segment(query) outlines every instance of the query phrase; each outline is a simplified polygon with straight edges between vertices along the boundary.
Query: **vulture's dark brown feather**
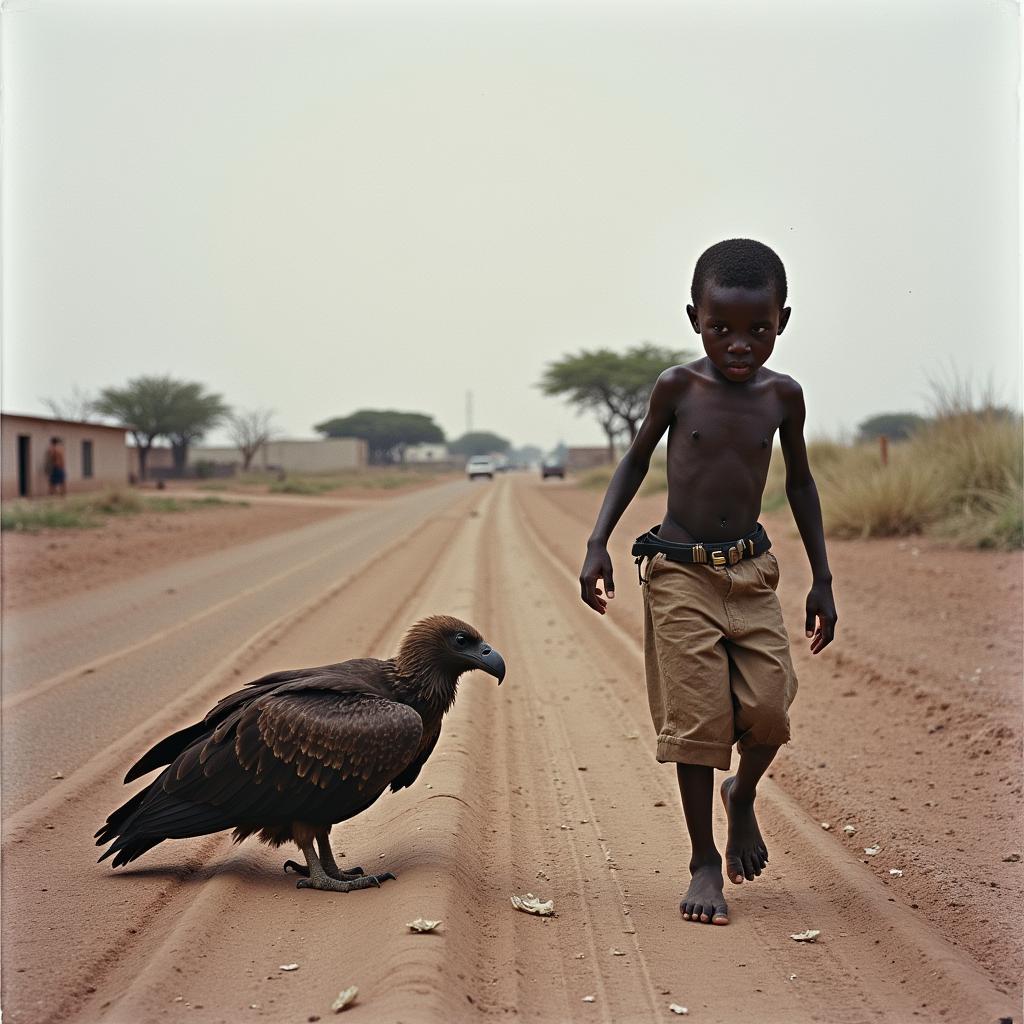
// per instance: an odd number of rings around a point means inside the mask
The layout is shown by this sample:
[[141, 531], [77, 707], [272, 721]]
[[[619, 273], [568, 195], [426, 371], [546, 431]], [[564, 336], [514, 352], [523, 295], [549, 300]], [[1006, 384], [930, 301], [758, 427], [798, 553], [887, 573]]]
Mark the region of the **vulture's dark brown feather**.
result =
[[[361, 659], [264, 676], [222, 699], [201, 721], [160, 741], [128, 771], [126, 782], [166, 765], [156, 780], [111, 814], [96, 836], [98, 845], [111, 844], [100, 859], [113, 856], [112, 866], [125, 865], [163, 840], [203, 835], [233, 827], [237, 840], [255, 833], [274, 846], [294, 838], [303, 850], [314, 875], [322, 871], [311, 844], [316, 835], [325, 864], [336, 866], [324, 845], [331, 826], [365, 810], [388, 788], [400, 789], [413, 783], [438, 740], [442, 718], [454, 699], [458, 677], [470, 668], [481, 668], [500, 678], [504, 676], [504, 663], [468, 624], [446, 616], [434, 616], [411, 627], [394, 660]], [[337, 888], [350, 882], [340, 881], [317, 888]]]

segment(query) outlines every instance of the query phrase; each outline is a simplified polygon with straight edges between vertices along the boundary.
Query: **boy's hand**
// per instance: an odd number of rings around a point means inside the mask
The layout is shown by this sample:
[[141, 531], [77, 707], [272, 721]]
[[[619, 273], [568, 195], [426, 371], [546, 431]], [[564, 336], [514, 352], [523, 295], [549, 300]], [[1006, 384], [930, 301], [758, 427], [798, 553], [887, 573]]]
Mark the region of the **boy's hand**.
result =
[[814, 583], [808, 595], [806, 605], [806, 637], [811, 639], [810, 650], [815, 655], [821, 652], [833, 639], [837, 618], [831, 583]]
[[588, 545], [588, 552], [580, 575], [581, 597], [586, 604], [601, 614], [605, 614], [607, 603], [597, 583], [599, 579], [603, 581], [608, 600], [614, 598], [614, 589], [612, 563], [606, 547], [602, 545]]

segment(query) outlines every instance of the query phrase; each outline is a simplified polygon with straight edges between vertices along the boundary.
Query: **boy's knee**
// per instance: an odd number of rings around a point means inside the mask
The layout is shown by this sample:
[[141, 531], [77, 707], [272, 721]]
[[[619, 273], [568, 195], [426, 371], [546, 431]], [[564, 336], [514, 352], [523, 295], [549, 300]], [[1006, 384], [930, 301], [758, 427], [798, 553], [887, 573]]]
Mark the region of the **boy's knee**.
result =
[[777, 707], [759, 707], [748, 710], [742, 717], [741, 729], [737, 744], [740, 751], [753, 746], [781, 746], [790, 740], [790, 726], [788, 714], [785, 708]]

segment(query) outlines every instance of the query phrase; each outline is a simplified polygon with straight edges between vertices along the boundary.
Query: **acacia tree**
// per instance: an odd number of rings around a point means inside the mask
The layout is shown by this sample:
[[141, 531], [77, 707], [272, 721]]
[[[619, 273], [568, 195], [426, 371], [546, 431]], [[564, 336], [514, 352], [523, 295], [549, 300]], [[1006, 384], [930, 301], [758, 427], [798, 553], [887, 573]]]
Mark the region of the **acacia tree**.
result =
[[271, 439], [273, 431], [273, 410], [268, 409], [243, 410], [232, 414], [228, 417], [228, 431], [234, 444], [239, 450], [243, 459], [243, 470], [248, 471], [256, 452]]
[[177, 475], [183, 475], [187, 464], [189, 444], [199, 440], [229, 412], [229, 408], [223, 401], [220, 395], [205, 392], [202, 384], [189, 382], [174, 382], [175, 390], [167, 433], [171, 443], [174, 466]]
[[316, 425], [314, 429], [328, 437], [355, 437], [367, 441], [370, 463], [380, 464], [404, 461], [404, 450], [408, 445], [422, 443], [443, 443], [445, 439], [443, 431], [427, 414], [388, 410], [360, 410], [348, 416], [330, 419]]
[[646, 410], [655, 381], [663, 369], [693, 357], [692, 353], [670, 349], [648, 343], [642, 343], [622, 353], [601, 349], [564, 356], [548, 365], [539, 385], [545, 395], [563, 397], [580, 412], [587, 411], [595, 414], [608, 440], [609, 460], [614, 459], [615, 438], [624, 431], [633, 440]]
[[181, 381], [164, 376], [141, 376], [128, 381], [124, 387], [103, 388], [95, 405], [97, 413], [116, 419], [128, 428], [138, 449], [140, 476], [144, 481], [149, 452], [157, 437], [166, 436], [178, 445], [181, 455], [176, 454], [175, 463], [186, 458], [188, 442], [204, 433], [226, 410], [219, 396], [204, 394], [202, 385]]
[[863, 441], [872, 441], [884, 435], [891, 440], [904, 440], [927, 422], [925, 418], [915, 413], [887, 413], [877, 415], [869, 418], [860, 423], [858, 427], [859, 439]]

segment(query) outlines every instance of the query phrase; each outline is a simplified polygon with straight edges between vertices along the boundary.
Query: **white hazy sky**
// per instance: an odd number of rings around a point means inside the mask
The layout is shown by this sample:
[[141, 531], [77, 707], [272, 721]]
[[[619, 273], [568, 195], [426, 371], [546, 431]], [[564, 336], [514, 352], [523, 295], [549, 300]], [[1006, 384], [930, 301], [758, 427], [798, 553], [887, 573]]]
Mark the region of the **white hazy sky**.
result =
[[474, 424], [522, 443], [601, 443], [600, 429], [535, 388], [546, 362], [568, 351], [649, 340], [681, 348], [699, 342], [683, 319], [693, 261], [708, 244], [743, 234], [775, 246], [788, 268], [793, 318], [770, 364], [804, 383], [811, 433], [837, 432], [878, 411], [925, 409], [929, 377], [955, 367], [1019, 400], [1017, 131], [1018, 7], [1007, 0], [895, 0], [840, 3], [709, 0], [670, 3], [140, 3], [123, 6], [8, 0], [3, 27], [4, 180], [3, 408], [43, 412], [41, 401], [155, 372], [203, 382], [238, 408], [273, 407], [283, 434], [311, 437], [313, 423], [366, 406], [427, 411], [454, 437], [465, 429], [465, 392], [474, 394]]

